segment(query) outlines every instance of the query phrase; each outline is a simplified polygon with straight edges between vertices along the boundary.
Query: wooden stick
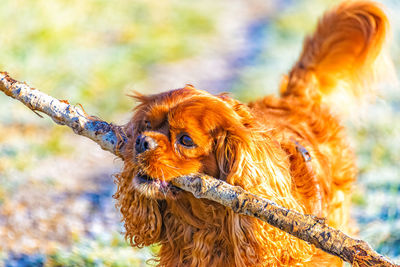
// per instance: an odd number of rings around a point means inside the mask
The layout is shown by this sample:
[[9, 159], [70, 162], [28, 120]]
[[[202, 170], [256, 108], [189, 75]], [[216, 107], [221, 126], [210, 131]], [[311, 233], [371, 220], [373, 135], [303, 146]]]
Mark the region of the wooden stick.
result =
[[[273, 202], [250, 193], [241, 188], [203, 174], [195, 174], [176, 178], [172, 182], [175, 186], [192, 193], [195, 197], [208, 199], [229, 207], [237, 213], [254, 217], [264, 221], [311, 244], [356, 266], [398, 266], [383, 256], [374, 251], [365, 241], [354, 239], [335, 229], [328, 226], [323, 219], [310, 215], [305, 215], [279, 206]], [[53, 119], [56, 123], [69, 126], [77, 134], [90, 138], [104, 149], [122, 158], [122, 152], [127, 142], [127, 138], [122, 127], [113, 125], [94, 117], [88, 115], [81, 109], [71, 105], [66, 101], [61, 101], [56, 99], [11, 78], [6, 72], [0, 72], [0, 90], [7, 95], [20, 101], [32, 110], [44, 113]]]
[[58, 124], [65, 125], [71, 128], [76, 134], [86, 136], [98, 144], [103, 149], [121, 157], [123, 148], [127, 140], [127, 139], [121, 127], [110, 124], [95, 117], [87, 115], [83, 109], [69, 104], [68, 101], [63, 100], [59, 100], [31, 87], [25, 83], [20, 82], [13, 79], [5, 72], [0, 72], [0, 90], [9, 96], [20, 101], [29, 108], [34, 111], [38, 111], [48, 115], [52, 120]]
[[326, 252], [339, 257], [345, 261], [353, 264], [353, 266], [397, 266], [388, 259], [376, 252], [364, 241], [352, 238], [338, 230], [330, 227], [323, 221], [325, 220], [312, 215], [306, 215], [284, 208], [269, 200], [250, 193], [240, 187], [231, 185], [225, 182], [203, 174], [196, 174], [175, 178], [172, 182], [175, 186], [192, 193], [197, 198], [205, 198], [214, 201], [232, 209], [234, 212], [254, 217], [264, 221], [276, 227], [321, 249]]

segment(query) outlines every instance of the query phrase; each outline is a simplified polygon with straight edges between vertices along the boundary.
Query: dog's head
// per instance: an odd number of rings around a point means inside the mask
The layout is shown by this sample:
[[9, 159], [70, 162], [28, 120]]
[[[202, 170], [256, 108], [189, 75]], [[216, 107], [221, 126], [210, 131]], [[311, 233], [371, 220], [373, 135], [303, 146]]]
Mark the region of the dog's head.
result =
[[131, 132], [130, 144], [128, 148], [125, 161], [134, 167], [135, 173], [132, 183], [136, 190], [149, 198], [160, 199], [176, 196], [177, 191], [170, 184], [171, 179], [182, 175], [201, 172], [215, 177], [232, 182], [229, 175], [234, 167], [234, 163], [238, 161], [238, 144], [246, 146], [250, 145], [250, 129], [253, 119], [247, 107], [233, 100], [225, 95], [214, 96], [204, 91], [194, 89], [191, 85], [184, 88], [150, 96], [134, 95], [140, 102], [130, 123], [129, 128]]
[[[254, 239], [262, 239], [266, 232], [262, 230], [263, 224], [253, 224], [248, 218], [242, 219], [231, 211], [212, 203], [195, 200], [191, 194], [180, 190], [171, 185], [170, 181], [176, 177], [193, 173], [204, 173], [273, 200], [280, 204], [300, 210], [298, 206], [291, 195], [291, 184], [286, 155], [281, 150], [278, 143], [270, 137], [270, 132], [261, 125], [252, 113], [249, 107], [225, 95], [213, 95], [190, 86], [156, 95], [145, 96], [136, 94], [134, 97], [141, 103], [135, 108], [135, 114], [125, 129], [129, 139], [124, 158], [124, 171], [117, 176], [118, 189], [115, 196], [125, 223], [126, 235], [134, 246], [147, 245], [165, 240], [171, 240], [174, 227], [165, 225], [171, 222], [172, 217], [177, 218], [194, 217], [204, 225], [221, 223], [221, 227], [231, 234], [231, 242], [246, 243], [236, 249], [244, 249], [249, 245], [251, 233], [258, 226], [260, 234]], [[171, 216], [170, 202], [192, 203], [181, 208], [179, 216]], [[207, 218], [207, 209], [215, 210]], [[206, 205], [215, 205], [214, 209]], [[230, 219], [224, 219], [227, 213]]]

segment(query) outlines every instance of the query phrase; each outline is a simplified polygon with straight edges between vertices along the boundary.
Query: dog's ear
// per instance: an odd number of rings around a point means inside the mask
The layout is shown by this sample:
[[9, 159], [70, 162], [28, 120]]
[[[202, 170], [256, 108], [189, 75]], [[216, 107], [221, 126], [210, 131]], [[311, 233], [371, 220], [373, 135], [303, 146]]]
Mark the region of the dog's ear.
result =
[[137, 247], [149, 246], [150, 245], [159, 242], [162, 231], [162, 220], [163, 212], [165, 209], [159, 201], [155, 200], [149, 199], [137, 192], [132, 185], [132, 181], [135, 172], [133, 166], [128, 159], [125, 163], [123, 171], [119, 174], [116, 175], [117, 192], [113, 196], [117, 201], [116, 206], [120, 211], [123, 216], [123, 220], [125, 229], [125, 238], [129, 241], [132, 246]]
[[[220, 169], [220, 178], [231, 184], [239, 186], [252, 193], [269, 199], [287, 208], [301, 212], [305, 211], [295, 200], [292, 194], [292, 183], [287, 163], [287, 157], [278, 148], [279, 144], [275, 144], [265, 136], [261, 137], [259, 132], [247, 129], [231, 128], [224, 131], [218, 136], [215, 149], [217, 161]], [[226, 218], [229, 237], [233, 245], [234, 257], [236, 266], [244, 266], [273, 265], [276, 258], [290, 258], [283, 255], [290, 255], [300, 261], [305, 260], [314, 253], [314, 248], [305, 242], [254, 218], [239, 215], [228, 209]], [[246, 254], [246, 262], [241, 258], [242, 254]], [[280, 240], [279, 243], [269, 241], [271, 240]], [[285, 262], [289, 267], [292, 262]], [[282, 245], [286, 248], [283, 252]], [[243, 131], [240, 133], [234, 130]]]
[[220, 129], [215, 138], [215, 153], [221, 175], [220, 179], [225, 180], [231, 184], [241, 186], [246, 189], [254, 189], [259, 190], [262, 186], [265, 189], [264, 196], [275, 197], [291, 195], [291, 181], [288, 166], [288, 161], [287, 157], [280, 148], [278, 143], [269, 138], [268, 133], [253, 127], [247, 128], [237, 122], [230, 122], [224, 127]]
[[[236, 173], [240, 164], [240, 153], [243, 149], [240, 141], [230, 136], [232, 134], [227, 131], [221, 131], [216, 138], [215, 151], [220, 175], [219, 179], [223, 180], [227, 180], [228, 176], [232, 173]], [[230, 181], [231, 183], [234, 181]]]

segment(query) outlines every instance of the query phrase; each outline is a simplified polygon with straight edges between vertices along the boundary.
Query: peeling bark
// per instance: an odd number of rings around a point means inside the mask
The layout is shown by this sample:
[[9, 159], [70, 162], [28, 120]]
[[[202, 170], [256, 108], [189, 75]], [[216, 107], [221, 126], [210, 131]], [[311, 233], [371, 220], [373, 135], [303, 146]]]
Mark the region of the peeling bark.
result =
[[[203, 174], [194, 174], [176, 178], [171, 182], [176, 186], [191, 193], [197, 198], [205, 198], [229, 207], [237, 213], [254, 217], [262, 220], [309, 243], [326, 252], [339, 257], [355, 266], [400, 266], [374, 251], [365, 241], [354, 239], [339, 231], [328, 226], [323, 219], [310, 215], [305, 215], [279, 206], [273, 202], [249, 193], [241, 188]], [[122, 158], [122, 152], [125, 146], [127, 139], [122, 127], [113, 125], [94, 117], [87, 115], [82, 108], [78, 108], [63, 100], [58, 100], [31, 87], [25, 83], [19, 82], [13, 79], [5, 72], [0, 72], [0, 90], [7, 95], [20, 101], [32, 110], [44, 113], [54, 120], [57, 124], [66, 125], [71, 128], [77, 134], [85, 136], [93, 140], [104, 149]]]

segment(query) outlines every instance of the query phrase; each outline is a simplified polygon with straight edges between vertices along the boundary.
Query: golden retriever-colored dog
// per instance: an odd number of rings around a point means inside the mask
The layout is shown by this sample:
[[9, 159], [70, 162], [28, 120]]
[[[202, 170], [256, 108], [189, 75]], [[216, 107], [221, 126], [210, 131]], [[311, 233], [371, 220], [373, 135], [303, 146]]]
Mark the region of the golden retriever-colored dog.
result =
[[154, 95], [134, 95], [140, 103], [136, 108], [132, 119], [125, 127], [129, 140], [124, 156], [124, 170], [116, 176], [118, 188], [115, 197], [125, 225], [126, 235], [132, 246], [138, 247], [159, 244], [161, 248], [155, 258], [161, 266], [342, 266], [341, 260], [317, 249], [311, 245], [257, 219], [236, 214], [230, 209], [208, 200], [197, 199], [191, 194], [174, 187], [169, 183], [174, 177], [194, 173], [205, 173], [275, 202], [289, 209], [326, 218], [329, 225], [349, 233], [353, 232], [349, 220], [350, 191], [357, 173], [353, 151], [349, 146], [343, 127], [325, 101], [327, 94], [343, 89], [362, 95], [365, 82], [373, 79], [388, 28], [387, 18], [378, 5], [372, 2], [356, 1], [342, 4], [326, 13], [319, 22], [314, 34], [306, 38], [300, 58], [282, 82], [279, 97], [268, 96], [246, 105], [224, 94], [214, 95], [188, 85], [183, 88]]

